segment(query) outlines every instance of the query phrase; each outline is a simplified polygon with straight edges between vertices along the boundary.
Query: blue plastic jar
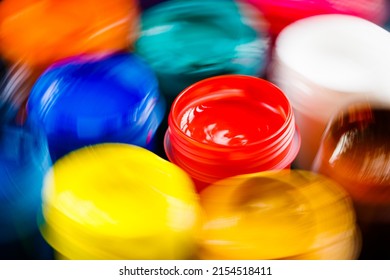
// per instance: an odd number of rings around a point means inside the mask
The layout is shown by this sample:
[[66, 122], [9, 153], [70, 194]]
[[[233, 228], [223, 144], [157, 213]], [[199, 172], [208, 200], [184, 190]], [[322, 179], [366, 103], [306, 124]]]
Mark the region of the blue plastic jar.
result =
[[135, 45], [136, 53], [143, 57], [154, 70], [159, 78], [160, 89], [170, 102], [174, 99], [183, 89], [196, 82], [209, 77], [225, 74], [240, 74], [258, 76], [263, 76], [268, 60], [268, 38], [265, 29], [260, 28], [259, 18], [249, 17], [235, 1], [224, 0], [172, 0], [157, 5], [144, 12], [141, 19], [141, 31], [140, 36]]
[[160, 97], [157, 81], [154, 74], [145, 62], [134, 54], [126, 53], [105, 54], [107, 55], [80, 56], [63, 61], [52, 66], [38, 79], [33, 88], [27, 104], [28, 120], [37, 126], [43, 126], [48, 138], [50, 153], [54, 161], [73, 150], [90, 145], [109, 142], [129, 143], [153, 150], [154, 135], [163, 118], [165, 111], [165, 100]]
[[42, 202], [41, 193], [43, 185], [44, 177], [51, 164], [46, 138], [42, 132], [32, 128], [27, 125], [21, 126], [10, 124], [2, 124], [0, 128], [0, 225], [0, 245], [22, 239], [33, 234], [38, 230], [37, 220], [41, 212], [41, 206]]

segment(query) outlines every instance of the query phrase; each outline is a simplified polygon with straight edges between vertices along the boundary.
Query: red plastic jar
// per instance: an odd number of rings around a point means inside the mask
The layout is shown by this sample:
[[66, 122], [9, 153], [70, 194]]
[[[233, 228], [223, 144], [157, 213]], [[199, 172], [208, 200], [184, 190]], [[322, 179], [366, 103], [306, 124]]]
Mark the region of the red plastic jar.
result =
[[200, 81], [185, 89], [173, 102], [168, 119], [168, 129], [165, 136], [165, 151], [169, 160], [184, 169], [194, 180], [198, 191], [217, 180], [236, 175], [272, 170], [288, 169], [298, 152], [300, 145], [300, 137], [295, 125], [294, 115], [289, 101], [280, 89], [268, 81], [255, 77], [240, 75], [222, 75]]

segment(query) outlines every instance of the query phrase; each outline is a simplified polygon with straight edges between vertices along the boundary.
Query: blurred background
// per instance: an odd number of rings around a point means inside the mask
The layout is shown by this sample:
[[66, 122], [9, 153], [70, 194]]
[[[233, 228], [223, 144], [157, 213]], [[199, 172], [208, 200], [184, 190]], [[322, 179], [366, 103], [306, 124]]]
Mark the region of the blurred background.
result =
[[317, 0], [313, 1], [267, 0], [1, 0], [0, 7], [0, 259], [390, 259], [390, 0]]

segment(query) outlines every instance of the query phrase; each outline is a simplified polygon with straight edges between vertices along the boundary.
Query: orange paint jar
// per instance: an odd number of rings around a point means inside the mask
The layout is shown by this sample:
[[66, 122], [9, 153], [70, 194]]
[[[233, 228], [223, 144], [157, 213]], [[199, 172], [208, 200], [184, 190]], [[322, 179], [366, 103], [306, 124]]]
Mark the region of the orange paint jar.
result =
[[300, 170], [283, 170], [279, 171], [268, 171], [231, 177], [217, 182], [213, 184], [200, 193], [200, 199], [201, 205], [204, 210], [204, 221], [199, 239], [199, 258], [204, 259], [349, 259], [357, 258], [360, 246], [359, 236], [355, 223], [355, 216], [349, 196], [337, 183], [323, 176], [311, 172]]
[[135, 39], [137, 27], [138, 13], [137, 0], [88, 0], [84, 1], [72, 0], [63, 1], [49, 0], [25, 0], [21, 1], [5, 0], [0, 3], [0, 25], [0, 49], [4, 56], [11, 61], [22, 61], [30, 65], [46, 65], [63, 58], [80, 54], [105, 51], [114, 51], [128, 48]]

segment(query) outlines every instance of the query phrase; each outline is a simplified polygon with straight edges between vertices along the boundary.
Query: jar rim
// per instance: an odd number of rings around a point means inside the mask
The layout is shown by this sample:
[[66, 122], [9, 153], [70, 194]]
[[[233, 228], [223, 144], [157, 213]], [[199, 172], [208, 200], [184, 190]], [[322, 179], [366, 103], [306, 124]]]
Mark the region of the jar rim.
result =
[[[199, 149], [219, 151], [246, 150], [253, 148], [257, 149], [262, 146], [267, 146], [267, 143], [273, 139], [285, 136], [291, 126], [295, 126], [295, 122], [292, 107], [288, 99], [281, 89], [270, 82], [263, 79], [252, 76], [233, 74], [223, 75], [208, 78], [200, 81], [188, 87], [177, 96], [172, 105], [168, 118], [168, 124], [170, 129], [177, 135], [191, 145]], [[285, 120], [282, 126], [276, 131], [267, 137], [241, 146], [234, 146], [234, 147], [215, 144], [216, 145], [211, 145], [192, 138], [185, 134], [180, 127], [177, 117], [182, 111], [189, 107], [182, 104], [186, 97], [196, 95], [197, 91], [204, 86], [210, 85], [218, 87], [224, 84], [226, 88], [225, 82], [227, 82], [231, 85], [234, 84], [237, 89], [243, 90], [243, 93], [247, 93], [248, 86], [252, 87], [252, 92], [254, 88], [263, 89], [263, 93], [268, 95], [272, 94], [274, 101], [280, 103], [279, 107], [284, 105]], [[203, 100], [209, 100], [215, 96], [215, 90], [206, 94], [202, 99], [198, 99], [197, 103]], [[251, 96], [245, 95], [244, 98]], [[254, 95], [253, 91], [250, 95]]]

